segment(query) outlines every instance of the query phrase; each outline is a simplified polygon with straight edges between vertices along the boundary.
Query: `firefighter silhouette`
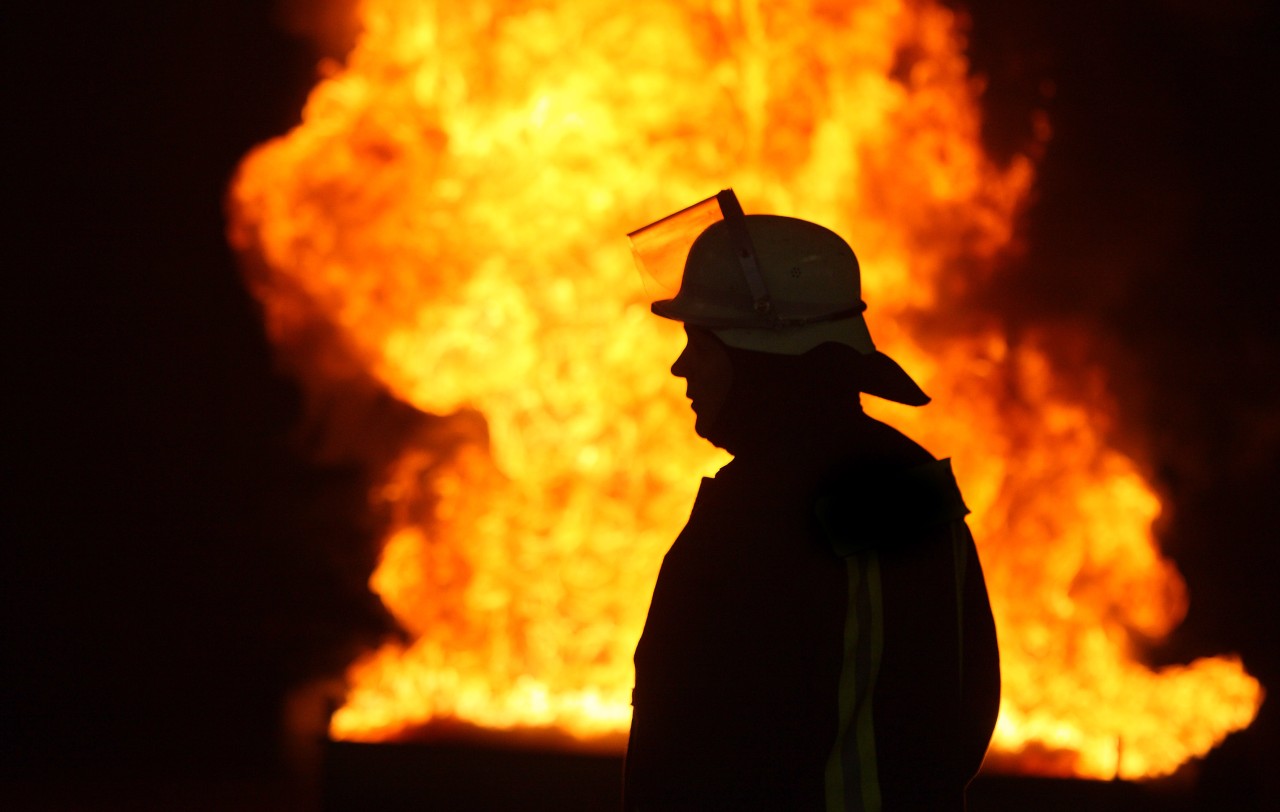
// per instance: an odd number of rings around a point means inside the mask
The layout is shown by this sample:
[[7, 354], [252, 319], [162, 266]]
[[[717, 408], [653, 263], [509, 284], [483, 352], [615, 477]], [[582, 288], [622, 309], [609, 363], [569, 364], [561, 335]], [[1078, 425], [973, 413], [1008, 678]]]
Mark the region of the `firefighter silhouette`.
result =
[[688, 344], [670, 371], [686, 380], [698, 434], [734, 455], [730, 463], [702, 483], [688, 522], [664, 558], [635, 658], [634, 712], [626, 764], [624, 802], [627, 810], [962, 810], [966, 786], [982, 762], [997, 717], [1000, 683], [995, 628], [979, 561], [949, 460], [939, 460], [900, 432], [862, 413], [860, 392], [919, 407], [930, 400], [898, 364], [874, 348], [863, 314], [858, 261], [846, 241], [825, 228], [796, 218], [744, 214], [730, 189], [629, 235], [639, 263], [649, 278], [679, 292], [651, 305], [655, 315], [684, 322]]

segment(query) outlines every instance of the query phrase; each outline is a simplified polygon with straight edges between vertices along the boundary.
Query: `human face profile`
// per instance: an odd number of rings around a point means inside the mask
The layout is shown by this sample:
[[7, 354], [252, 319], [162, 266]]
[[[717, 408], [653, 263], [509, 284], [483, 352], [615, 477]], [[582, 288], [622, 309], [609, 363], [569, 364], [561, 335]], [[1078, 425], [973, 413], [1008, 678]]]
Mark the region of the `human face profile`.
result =
[[732, 377], [732, 366], [729, 356], [720, 340], [710, 331], [686, 324], [687, 345], [671, 367], [672, 375], [686, 380], [686, 396], [691, 400], [691, 407], [695, 415], [695, 431], [702, 437], [710, 439], [709, 434], [722, 414], [729, 394]]

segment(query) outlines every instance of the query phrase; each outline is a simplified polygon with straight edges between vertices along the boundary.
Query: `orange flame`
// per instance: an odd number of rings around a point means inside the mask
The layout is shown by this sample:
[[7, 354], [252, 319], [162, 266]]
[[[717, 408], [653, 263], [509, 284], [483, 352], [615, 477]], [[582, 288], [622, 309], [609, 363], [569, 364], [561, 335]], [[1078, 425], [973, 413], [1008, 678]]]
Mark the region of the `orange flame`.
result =
[[[364, 0], [357, 8], [363, 31], [350, 57], [314, 88], [299, 127], [247, 156], [231, 190], [232, 241], [262, 273], [253, 281], [276, 341], [294, 342], [307, 319], [330, 325], [329, 338], [402, 401], [435, 415], [482, 414], [490, 437], [443, 448], [425, 439], [404, 448], [375, 498], [396, 517], [371, 585], [413, 640], [387, 645], [351, 666], [349, 696], [331, 721], [334, 737], [378, 741], [442, 719], [512, 730], [551, 728], [615, 745], [628, 726], [631, 659], [660, 559], [687, 516], [697, 483], [726, 459], [695, 437], [679, 383], [665, 372], [681, 347], [680, 329], [648, 315], [623, 233], [732, 184], [749, 210], [784, 213], [824, 223], [847, 236], [861, 255], [872, 333], [937, 400], [921, 412], [867, 404], [941, 455], [954, 457], [983, 557], [1000, 634], [1006, 688], [993, 747], [1004, 763], [1098, 777], [1164, 775], [1253, 720], [1262, 689], [1232, 657], [1153, 671], [1133, 660], [1131, 639], [1162, 637], [1181, 621], [1187, 603], [1182, 580], [1152, 540], [1160, 504], [1132, 461], [1103, 442], [1101, 408], [1059, 388], [1036, 340], [1010, 341], [993, 321], [956, 312], [960, 296], [1007, 243], [1034, 174], [1027, 158], [996, 167], [980, 148], [977, 95], [954, 14], [931, 0], [642, 3]], [[1032, 763], [1030, 753], [1066, 753], [1066, 767]], [[345, 374], [320, 364], [308, 373], [321, 380]]]

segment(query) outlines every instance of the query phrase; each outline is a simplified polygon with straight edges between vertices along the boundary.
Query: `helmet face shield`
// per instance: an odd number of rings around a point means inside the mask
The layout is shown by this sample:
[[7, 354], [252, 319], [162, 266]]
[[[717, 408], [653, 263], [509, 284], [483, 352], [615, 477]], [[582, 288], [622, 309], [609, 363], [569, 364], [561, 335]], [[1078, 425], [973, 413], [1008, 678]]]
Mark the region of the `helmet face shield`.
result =
[[634, 258], [650, 298], [655, 300], [674, 297], [680, 289], [686, 259], [694, 242], [708, 227], [725, 218], [717, 194], [628, 234]]

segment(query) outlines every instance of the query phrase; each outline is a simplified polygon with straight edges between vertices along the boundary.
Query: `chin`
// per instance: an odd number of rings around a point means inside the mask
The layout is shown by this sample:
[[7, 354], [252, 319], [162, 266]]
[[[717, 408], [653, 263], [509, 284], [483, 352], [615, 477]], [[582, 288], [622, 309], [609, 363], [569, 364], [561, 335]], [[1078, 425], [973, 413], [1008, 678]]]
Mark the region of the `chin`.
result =
[[696, 434], [709, 442], [716, 447], [728, 450], [723, 437], [717, 431], [717, 424], [713, 421], [707, 421], [700, 418], [695, 421], [694, 429]]
[[711, 428], [706, 420], [699, 416], [695, 416], [694, 429], [696, 434], [705, 439], [710, 439], [709, 435]]

